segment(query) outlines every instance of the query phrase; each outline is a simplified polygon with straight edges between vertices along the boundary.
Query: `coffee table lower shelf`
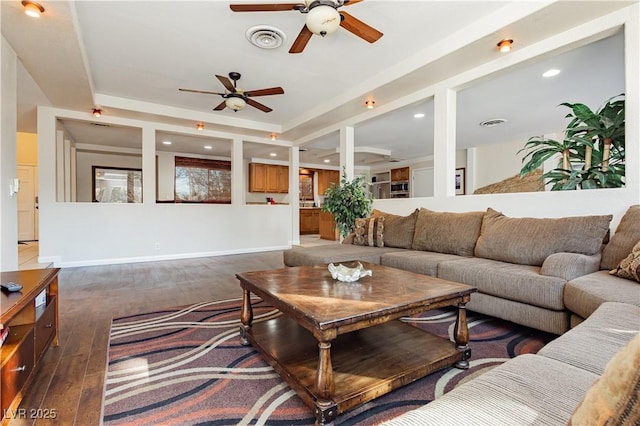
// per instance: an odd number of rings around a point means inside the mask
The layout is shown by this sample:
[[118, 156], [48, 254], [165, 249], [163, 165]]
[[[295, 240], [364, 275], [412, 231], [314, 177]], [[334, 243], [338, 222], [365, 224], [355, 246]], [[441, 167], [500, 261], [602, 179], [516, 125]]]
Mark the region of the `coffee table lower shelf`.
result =
[[[455, 343], [396, 320], [338, 336], [331, 344], [330, 352], [335, 388], [332, 399], [335, 404], [335, 416], [443, 368], [453, 365], [463, 358], [463, 354], [456, 349]], [[315, 387], [319, 354], [318, 343], [311, 333], [286, 316], [263, 322], [254, 322], [247, 335], [249, 341], [313, 411], [318, 408], [315, 403], [319, 399]]]

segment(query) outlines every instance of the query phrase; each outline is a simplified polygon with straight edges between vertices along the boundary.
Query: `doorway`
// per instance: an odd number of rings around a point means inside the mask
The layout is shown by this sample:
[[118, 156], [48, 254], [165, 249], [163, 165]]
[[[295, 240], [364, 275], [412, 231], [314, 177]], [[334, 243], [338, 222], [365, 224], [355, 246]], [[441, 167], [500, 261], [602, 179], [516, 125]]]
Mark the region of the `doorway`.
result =
[[17, 175], [19, 180], [20, 186], [17, 196], [18, 214], [17, 213], [18, 225], [18, 241], [33, 241], [38, 240], [38, 189], [37, 181], [38, 175], [37, 170], [37, 166], [27, 165], [17, 165]]

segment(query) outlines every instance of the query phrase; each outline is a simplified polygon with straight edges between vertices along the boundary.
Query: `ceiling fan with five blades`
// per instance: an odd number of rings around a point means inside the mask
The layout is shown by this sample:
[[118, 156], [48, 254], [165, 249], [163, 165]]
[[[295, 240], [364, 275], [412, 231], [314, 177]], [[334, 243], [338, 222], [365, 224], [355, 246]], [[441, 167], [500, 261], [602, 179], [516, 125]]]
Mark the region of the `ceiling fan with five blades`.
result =
[[290, 49], [288, 53], [301, 53], [304, 49], [313, 34], [323, 36], [335, 32], [340, 26], [357, 36], [371, 43], [382, 37], [383, 33], [343, 11], [338, 11], [339, 7], [352, 5], [364, 0], [307, 0], [303, 3], [230, 4], [231, 10], [235, 12], [255, 12], [296, 10], [306, 15], [305, 24]]
[[[220, 95], [225, 100], [213, 109], [219, 111], [227, 107], [236, 112], [244, 108], [247, 104], [267, 113], [272, 111], [272, 109], [252, 99], [254, 97], [271, 95], [284, 94], [284, 90], [280, 87], [275, 87], [263, 89], [247, 91], [237, 88], [237, 82], [240, 78], [241, 74], [237, 72], [230, 72], [228, 78], [224, 76], [216, 75], [217, 78], [227, 90], [225, 93], [179, 88], [179, 91], [207, 94]], [[234, 82], [232, 84], [229, 78]]]

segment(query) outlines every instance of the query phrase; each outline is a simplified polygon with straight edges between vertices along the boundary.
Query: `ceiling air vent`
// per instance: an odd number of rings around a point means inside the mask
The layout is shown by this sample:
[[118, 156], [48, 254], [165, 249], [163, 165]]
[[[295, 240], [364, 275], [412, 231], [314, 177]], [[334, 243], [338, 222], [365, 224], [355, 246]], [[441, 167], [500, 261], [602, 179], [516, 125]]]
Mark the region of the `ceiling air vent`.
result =
[[270, 26], [260, 25], [262, 26], [256, 26], [249, 28], [246, 32], [246, 36], [250, 43], [262, 49], [274, 49], [280, 47], [286, 40], [285, 34], [280, 29]]
[[490, 127], [494, 127], [506, 123], [507, 121], [506, 119], [498, 118], [494, 119], [491, 119], [480, 122], [479, 125], [482, 127], [486, 127], [486, 128]]

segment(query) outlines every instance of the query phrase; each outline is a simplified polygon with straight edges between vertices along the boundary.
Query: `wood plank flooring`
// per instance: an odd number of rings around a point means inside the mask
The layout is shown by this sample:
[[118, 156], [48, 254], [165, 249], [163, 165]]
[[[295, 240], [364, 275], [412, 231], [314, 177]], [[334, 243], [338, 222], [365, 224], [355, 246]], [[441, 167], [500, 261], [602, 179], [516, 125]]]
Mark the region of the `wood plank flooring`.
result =
[[28, 413], [32, 410], [41, 409], [56, 410], [57, 418], [53, 420], [39, 419], [15, 419], [10, 422], [10, 426], [25, 425], [99, 425], [101, 420], [101, 406], [106, 364], [108, 337], [112, 318], [194, 303], [201, 301], [241, 297], [241, 290], [235, 274], [239, 272], [262, 270], [283, 267], [282, 251], [181, 260], [62, 269], [59, 275], [59, 290], [60, 346], [49, 348], [27, 395], [19, 406]]

